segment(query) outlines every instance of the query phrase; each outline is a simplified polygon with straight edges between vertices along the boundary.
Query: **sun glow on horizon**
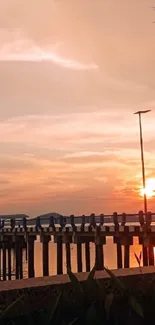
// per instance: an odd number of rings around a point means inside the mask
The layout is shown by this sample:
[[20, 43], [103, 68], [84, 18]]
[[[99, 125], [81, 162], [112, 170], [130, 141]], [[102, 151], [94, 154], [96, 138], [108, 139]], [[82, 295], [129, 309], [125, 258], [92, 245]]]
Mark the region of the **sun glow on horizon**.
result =
[[143, 189], [140, 190], [141, 196], [144, 196], [145, 193], [147, 197], [150, 198], [154, 196], [155, 196], [155, 178], [151, 178], [147, 180], [145, 189], [141, 188]]

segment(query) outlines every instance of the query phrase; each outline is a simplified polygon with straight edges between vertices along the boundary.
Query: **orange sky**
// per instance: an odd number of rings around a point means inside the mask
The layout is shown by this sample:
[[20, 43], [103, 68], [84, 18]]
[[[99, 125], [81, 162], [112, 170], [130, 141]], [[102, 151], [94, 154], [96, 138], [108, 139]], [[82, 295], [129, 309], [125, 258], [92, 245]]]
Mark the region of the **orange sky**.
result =
[[[154, 125], [155, 107], [155, 26], [152, 22], [155, 18], [155, 13], [151, 8], [155, 3], [149, 0], [53, 0], [13, 0], [0, 0], [0, 167], [0, 213], [25, 213], [33, 215], [54, 211], [66, 214], [100, 213], [123, 212], [135, 212], [142, 208], [142, 200], [137, 192], [137, 186], [141, 186], [141, 173], [138, 120], [132, 113], [136, 110], [149, 108], [153, 111], [143, 118], [147, 178], [155, 176], [155, 130]], [[149, 200], [149, 209], [155, 210], [155, 197]]]

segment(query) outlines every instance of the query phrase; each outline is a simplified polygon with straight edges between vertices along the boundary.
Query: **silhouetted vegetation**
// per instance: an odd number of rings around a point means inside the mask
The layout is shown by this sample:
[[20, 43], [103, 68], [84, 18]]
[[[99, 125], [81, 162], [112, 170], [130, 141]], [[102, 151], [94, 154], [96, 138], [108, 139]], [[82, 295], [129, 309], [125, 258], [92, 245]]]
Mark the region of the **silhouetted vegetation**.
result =
[[[59, 292], [56, 297], [54, 303], [51, 301], [51, 306], [36, 312], [21, 315], [13, 319], [9, 319], [9, 312], [19, 300], [15, 302], [4, 311], [1, 315], [0, 324], [23, 324], [36, 325], [34, 324], [49, 325], [51, 324], [56, 325], [99, 325], [103, 324], [110, 325], [127, 325], [131, 324], [133, 325], [146, 324], [150, 325], [155, 323], [155, 280], [153, 280], [147, 292], [142, 294], [138, 293], [135, 297], [127, 287], [110, 270], [105, 268], [106, 272], [110, 275], [113, 285], [113, 290], [108, 292], [105, 288], [103, 283], [95, 279], [95, 266], [91, 271], [86, 281], [82, 285], [73, 273], [68, 268], [68, 273], [72, 286], [72, 296], [71, 298], [68, 292]], [[19, 298], [22, 302], [23, 297]]]

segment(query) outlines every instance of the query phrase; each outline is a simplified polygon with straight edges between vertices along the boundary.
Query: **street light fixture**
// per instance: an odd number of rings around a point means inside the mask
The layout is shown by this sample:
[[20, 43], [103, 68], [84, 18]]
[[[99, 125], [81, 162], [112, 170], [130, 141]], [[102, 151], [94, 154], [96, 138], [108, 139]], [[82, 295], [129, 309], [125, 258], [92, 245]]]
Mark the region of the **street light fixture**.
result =
[[147, 196], [145, 190], [146, 185], [145, 176], [145, 170], [144, 159], [143, 142], [142, 128], [141, 117], [142, 114], [145, 114], [151, 111], [152, 110], [140, 110], [142, 111], [138, 111], [133, 114], [138, 115], [139, 115], [139, 121], [140, 135], [140, 139], [141, 155], [142, 171], [143, 188], [144, 190], [144, 207], [145, 217], [146, 219], [147, 209]]

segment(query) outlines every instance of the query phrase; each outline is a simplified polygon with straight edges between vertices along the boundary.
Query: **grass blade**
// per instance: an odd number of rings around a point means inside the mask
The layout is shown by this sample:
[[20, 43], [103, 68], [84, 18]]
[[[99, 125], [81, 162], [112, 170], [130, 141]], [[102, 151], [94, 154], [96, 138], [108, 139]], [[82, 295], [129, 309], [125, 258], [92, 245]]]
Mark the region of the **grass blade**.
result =
[[5, 310], [1, 312], [0, 317], [0, 318], [6, 315], [19, 301], [21, 304], [22, 300], [23, 296], [24, 298], [24, 294], [22, 295], [14, 301], [8, 306], [7, 306]]
[[97, 313], [94, 303], [92, 303], [89, 307], [86, 312], [86, 325], [88, 321], [88, 325], [90, 323], [94, 323], [95, 325], [96, 321]]
[[73, 286], [73, 287], [76, 291], [78, 293], [83, 293], [83, 290], [77, 278], [74, 274], [74, 273], [71, 272], [70, 268], [67, 268], [67, 273], [69, 277], [71, 282], [72, 282]]
[[134, 255], [136, 259], [139, 266], [140, 266], [140, 259], [135, 252]]
[[126, 289], [124, 285], [115, 275], [112, 271], [105, 267], [104, 268], [105, 270], [114, 281], [114, 282], [121, 291], [127, 290]]
[[96, 265], [94, 265], [94, 266], [90, 272], [87, 278], [88, 285], [93, 279], [94, 281], [94, 278], [96, 270]]
[[75, 273], [71, 273], [73, 272], [69, 269], [71, 268], [67, 268], [67, 273], [69, 277], [71, 282], [72, 282], [73, 285], [79, 285], [79, 282], [77, 278], [74, 274]]
[[67, 325], [75, 325], [76, 323], [79, 319], [77, 316], [73, 321], [72, 321]]
[[53, 319], [55, 315], [55, 313], [58, 307], [60, 300], [60, 299], [62, 295], [62, 293], [60, 292], [57, 297], [54, 305], [51, 312], [48, 323], [49, 325], [52, 324]]
[[129, 303], [132, 308], [139, 316], [143, 318], [144, 316], [143, 311], [141, 306], [133, 296], [130, 296], [129, 299]]
[[139, 259], [141, 263], [142, 253], [143, 252], [140, 252]]
[[114, 295], [115, 294], [111, 293], [107, 295], [106, 295], [105, 299], [105, 303], [104, 304], [107, 315], [108, 320], [109, 320], [109, 316], [110, 308], [111, 308], [114, 297]]

